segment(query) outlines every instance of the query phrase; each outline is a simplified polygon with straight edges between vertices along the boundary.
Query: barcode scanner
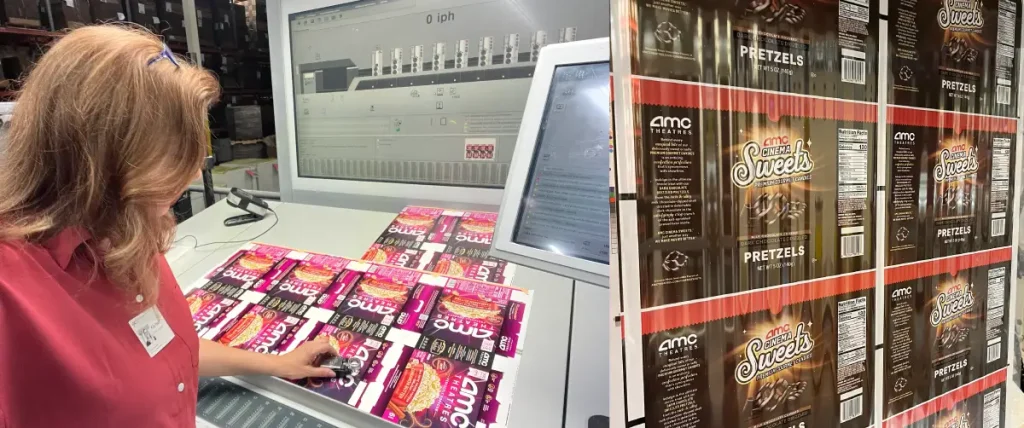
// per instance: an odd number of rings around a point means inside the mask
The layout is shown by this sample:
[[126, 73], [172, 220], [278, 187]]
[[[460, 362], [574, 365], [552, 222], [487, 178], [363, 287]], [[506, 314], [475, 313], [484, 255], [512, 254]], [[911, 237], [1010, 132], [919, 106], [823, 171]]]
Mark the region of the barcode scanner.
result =
[[352, 376], [359, 368], [359, 361], [355, 359], [351, 359], [338, 356], [330, 356], [326, 353], [323, 360], [319, 364], [320, 367], [331, 369], [337, 378]]
[[230, 217], [224, 220], [224, 226], [233, 226], [255, 222], [263, 219], [270, 210], [269, 204], [265, 201], [245, 191], [238, 188], [232, 188], [227, 198], [227, 203], [231, 206], [247, 212], [246, 214]]

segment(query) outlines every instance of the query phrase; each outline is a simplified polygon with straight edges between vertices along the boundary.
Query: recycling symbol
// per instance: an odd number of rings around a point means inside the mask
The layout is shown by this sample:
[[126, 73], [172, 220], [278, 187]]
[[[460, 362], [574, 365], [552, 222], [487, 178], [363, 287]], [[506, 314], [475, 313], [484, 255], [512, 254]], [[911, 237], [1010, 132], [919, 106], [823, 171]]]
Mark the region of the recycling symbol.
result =
[[678, 251], [671, 251], [664, 259], [662, 265], [665, 270], [672, 272], [677, 271], [689, 264], [689, 257]]
[[899, 74], [900, 78], [904, 81], [908, 81], [913, 77], [913, 73], [911, 69], [907, 66], [904, 66], [900, 69]]
[[899, 392], [903, 390], [906, 386], [907, 385], [907, 381], [906, 379], [901, 377], [896, 382], [894, 386], [894, 390], [895, 392]]
[[660, 23], [655, 30], [655, 35], [658, 40], [664, 43], [670, 43], [675, 41], [681, 36], [681, 32], [675, 25], [670, 22], [665, 21]]
[[906, 240], [909, 236], [909, 230], [905, 227], [900, 227], [900, 229], [898, 229], [896, 233], [896, 237], [897, 241], [902, 242]]

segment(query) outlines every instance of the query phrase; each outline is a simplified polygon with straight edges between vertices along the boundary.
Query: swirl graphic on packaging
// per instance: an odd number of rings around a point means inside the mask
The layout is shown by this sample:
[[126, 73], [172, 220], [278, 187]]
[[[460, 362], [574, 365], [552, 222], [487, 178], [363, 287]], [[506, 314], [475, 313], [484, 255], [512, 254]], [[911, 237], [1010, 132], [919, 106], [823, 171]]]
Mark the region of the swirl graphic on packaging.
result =
[[979, 163], [977, 155], [977, 147], [972, 147], [968, 148], [964, 145], [960, 145], [952, 149], [944, 149], [940, 152], [938, 161], [934, 169], [934, 177], [935, 181], [952, 181], [964, 176], [976, 173], [979, 169]]
[[930, 316], [930, 324], [935, 327], [959, 317], [968, 312], [973, 308], [975, 299], [971, 284], [966, 284], [962, 286], [958, 286], [937, 295], [935, 305]]
[[790, 324], [785, 324], [777, 327], [768, 332], [762, 340], [759, 336], [748, 341], [744, 352], [745, 360], [739, 363], [735, 370], [735, 378], [739, 384], [747, 384], [756, 378], [763, 378], [787, 369], [800, 362], [810, 358], [815, 344], [804, 323], [800, 321], [794, 330], [790, 330]]
[[937, 20], [941, 28], [949, 31], [960, 32], [980, 32], [984, 25], [984, 20], [981, 9], [981, 2], [978, 0], [945, 0], [942, 7], [937, 14]]
[[809, 174], [814, 168], [814, 163], [806, 146], [810, 146], [810, 142], [799, 138], [790, 146], [788, 136], [766, 137], [761, 144], [753, 140], [746, 143], [741, 152], [742, 161], [732, 167], [731, 176], [734, 185], [743, 188], [749, 187], [756, 183], [761, 186], [767, 186], [787, 183], [797, 181], [795, 177]]

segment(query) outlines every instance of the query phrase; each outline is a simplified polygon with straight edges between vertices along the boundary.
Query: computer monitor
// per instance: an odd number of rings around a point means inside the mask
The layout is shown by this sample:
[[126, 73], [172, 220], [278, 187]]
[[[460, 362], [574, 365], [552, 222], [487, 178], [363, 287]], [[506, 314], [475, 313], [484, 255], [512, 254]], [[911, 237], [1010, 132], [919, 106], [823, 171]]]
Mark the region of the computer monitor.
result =
[[548, 46], [541, 51], [520, 127], [491, 252], [491, 256], [607, 288], [610, 251], [610, 139], [611, 135], [609, 41], [605, 38]]
[[593, 7], [593, 0], [359, 0], [313, 9], [300, 8], [330, 2], [281, 2], [287, 18], [283, 44], [290, 66], [280, 67], [287, 75], [289, 122], [295, 134], [279, 135], [278, 147], [284, 147], [291, 156], [286, 162], [291, 185], [297, 190], [401, 198], [458, 207], [444, 202], [476, 203], [497, 207], [508, 175], [527, 96], [540, 49], [547, 45], [608, 36], [608, 8]]

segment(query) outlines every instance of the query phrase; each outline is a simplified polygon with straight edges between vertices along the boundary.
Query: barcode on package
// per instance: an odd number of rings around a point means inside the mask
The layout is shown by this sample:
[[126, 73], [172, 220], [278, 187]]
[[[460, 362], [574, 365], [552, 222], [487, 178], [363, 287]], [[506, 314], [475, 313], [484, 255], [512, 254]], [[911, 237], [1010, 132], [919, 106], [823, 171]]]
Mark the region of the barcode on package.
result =
[[841, 403], [840, 414], [840, 418], [841, 424], [860, 416], [863, 414], [863, 395], [859, 395], [849, 399]]
[[864, 234], [845, 236], [841, 237], [841, 258], [855, 257], [864, 255]]
[[996, 89], [996, 102], [999, 104], [1007, 105], [1011, 104], [1011, 90], [1009, 86], [998, 85]]
[[865, 84], [866, 68], [866, 64], [863, 60], [848, 58], [842, 58], [841, 77], [842, 81], [846, 83]]
[[992, 219], [991, 224], [991, 236], [996, 237], [1005, 235], [1005, 231], [1006, 221], [1004, 217], [999, 219]]
[[999, 360], [1001, 356], [1001, 343], [996, 343], [987, 347], [986, 356], [986, 363], [991, 363]]

